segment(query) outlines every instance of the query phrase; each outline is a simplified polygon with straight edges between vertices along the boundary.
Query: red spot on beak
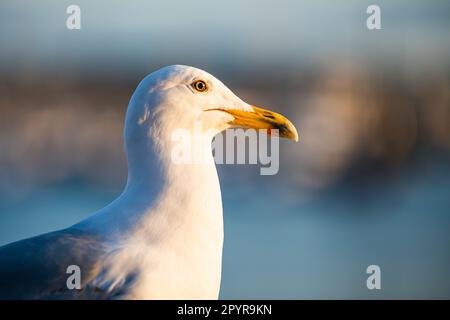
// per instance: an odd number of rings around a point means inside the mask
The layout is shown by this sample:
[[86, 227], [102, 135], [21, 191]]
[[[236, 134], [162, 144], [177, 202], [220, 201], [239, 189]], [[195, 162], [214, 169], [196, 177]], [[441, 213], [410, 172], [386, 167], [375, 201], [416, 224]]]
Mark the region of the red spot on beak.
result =
[[272, 135], [272, 131], [270, 127], [268, 130], [267, 128], [267, 135], [271, 136]]

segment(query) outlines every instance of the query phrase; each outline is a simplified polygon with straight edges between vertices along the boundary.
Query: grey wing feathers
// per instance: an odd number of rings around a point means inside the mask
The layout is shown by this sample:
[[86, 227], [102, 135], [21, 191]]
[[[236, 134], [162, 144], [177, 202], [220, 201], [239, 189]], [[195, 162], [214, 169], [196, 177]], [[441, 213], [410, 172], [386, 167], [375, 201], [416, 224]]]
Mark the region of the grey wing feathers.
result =
[[[75, 229], [70, 228], [19, 241], [0, 247], [0, 299], [73, 299], [106, 298], [101, 290], [86, 285], [95, 275], [100, 267], [99, 262], [104, 251], [100, 239]], [[68, 290], [66, 282], [69, 276], [66, 272], [69, 265], [78, 265], [81, 271], [82, 290]]]

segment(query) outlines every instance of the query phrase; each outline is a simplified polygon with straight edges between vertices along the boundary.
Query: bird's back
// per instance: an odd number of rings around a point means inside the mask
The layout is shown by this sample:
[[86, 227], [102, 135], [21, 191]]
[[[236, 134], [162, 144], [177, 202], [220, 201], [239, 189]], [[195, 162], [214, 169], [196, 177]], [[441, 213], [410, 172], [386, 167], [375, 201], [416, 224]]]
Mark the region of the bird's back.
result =
[[[90, 289], [82, 284], [88, 282], [96, 272], [98, 268], [98, 257], [103, 254], [103, 248], [101, 240], [97, 237], [73, 228], [68, 228], [19, 241], [0, 247], [0, 299], [54, 299], [101, 298], [101, 293], [95, 292], [95, 288]], [[67, 280], [71, 273], [67, 273], [67, 268], [72, 265], [79, 266], [82, 273], [81, 281], [83, 290], [69, 289], [67, 285]]]

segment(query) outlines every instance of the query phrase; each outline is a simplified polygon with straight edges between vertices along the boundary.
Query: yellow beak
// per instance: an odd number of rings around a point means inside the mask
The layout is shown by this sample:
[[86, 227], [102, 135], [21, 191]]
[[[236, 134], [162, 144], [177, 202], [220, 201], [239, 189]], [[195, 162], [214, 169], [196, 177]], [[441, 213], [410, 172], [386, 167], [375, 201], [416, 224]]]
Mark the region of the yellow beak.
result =
[[296, 141], [299, 139], [297, 131], [293, 124], [287, 118], [280, 114], [261, 108], [252, 105], [254, 112], [235, 109], [226, 109], [218, 108], [212, 110], [219, 110], [227, 113], [233, 116], [235, 119], [228, 123], [234, 127], [261, 129], [266, 129], [268, 135], [271, 135], [274, 129], [278, 130], [279, 136], [285, 138]]

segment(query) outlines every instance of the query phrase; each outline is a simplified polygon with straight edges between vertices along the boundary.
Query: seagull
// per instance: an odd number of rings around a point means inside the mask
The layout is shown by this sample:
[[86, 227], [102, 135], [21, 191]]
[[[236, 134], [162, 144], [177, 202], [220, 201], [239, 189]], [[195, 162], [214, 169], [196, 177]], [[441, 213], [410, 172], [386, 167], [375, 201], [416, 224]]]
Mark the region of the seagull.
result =
[[[223, 237], [223, 221], [220, 185], [210, 145], [215, 134], [229, 128], [244, 128], [263, 129], [287, 139], [298, 141], [298, 134], [293, 124], [280, 114], [245, 103], [220, 81], [205, 71], [190, 66], [172, 65], [153, 72], [142, 80], [131, 97], [126, 114], [124, 136], [128, 167], [128, 179], [123, 192], [111, 203], [80, 222], [67, 228], [11, 243], [0, 247], [0, 299], [219, 299]], [[173, 134], [180, 128], [192, 134], [200, 122], [205, 137], [191, 145], [194, 153], [210, 150], [202, 163], [176, 163], [173, 159]], [[77, 270], [78, 282], [73, 279]]]

